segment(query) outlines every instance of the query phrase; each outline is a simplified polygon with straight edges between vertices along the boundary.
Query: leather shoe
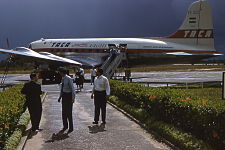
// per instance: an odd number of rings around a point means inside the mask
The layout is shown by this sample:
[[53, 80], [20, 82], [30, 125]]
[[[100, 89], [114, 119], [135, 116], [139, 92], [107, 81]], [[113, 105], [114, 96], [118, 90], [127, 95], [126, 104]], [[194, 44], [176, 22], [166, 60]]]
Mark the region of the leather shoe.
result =
[[44, 129], [39, 128], [37, 129], [39, 132], [43, 130]]
[[73, 129], [69, 129], [67, 133], [69, 133], [73, 132]]
[[95, 121], [93, 122], [91, 123], [93, 124], [97, 124], [99, 123]]
[[68, 129], [68, 128], [65, 127], [61, 129], [64, 131]]

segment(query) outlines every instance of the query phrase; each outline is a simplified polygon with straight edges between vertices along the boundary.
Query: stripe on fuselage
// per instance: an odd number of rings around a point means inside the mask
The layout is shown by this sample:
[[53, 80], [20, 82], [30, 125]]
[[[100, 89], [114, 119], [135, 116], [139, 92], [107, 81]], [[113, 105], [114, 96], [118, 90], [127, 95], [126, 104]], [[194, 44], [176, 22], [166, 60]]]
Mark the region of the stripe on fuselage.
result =
[[[193, 53], [197, 54], [198, 53], [203, 53], [216, 54], [220, 54], [219, 52], [215, 51], [198, 50], [180, 50], [164, 49], [128, 49], [127, 48], [126, 53], [161, 53], [178, 52]], [[34, 49], [34, 51], [39, 52], [48, 52], [52, 53], [61, 52], [68, 52], [85, 53], [109, 53], [109, 50], [107, 49], [79, 49], [63, 48], [48, 48], [44, 49]]]

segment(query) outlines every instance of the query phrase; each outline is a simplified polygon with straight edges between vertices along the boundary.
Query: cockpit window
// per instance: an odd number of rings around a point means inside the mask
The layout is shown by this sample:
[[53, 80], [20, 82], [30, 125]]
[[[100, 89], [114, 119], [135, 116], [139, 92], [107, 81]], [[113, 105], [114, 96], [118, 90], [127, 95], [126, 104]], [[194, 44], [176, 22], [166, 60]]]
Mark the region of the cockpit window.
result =
[[30, 49], [32, 49], [32, 47], [30, 43], [28, 47]]

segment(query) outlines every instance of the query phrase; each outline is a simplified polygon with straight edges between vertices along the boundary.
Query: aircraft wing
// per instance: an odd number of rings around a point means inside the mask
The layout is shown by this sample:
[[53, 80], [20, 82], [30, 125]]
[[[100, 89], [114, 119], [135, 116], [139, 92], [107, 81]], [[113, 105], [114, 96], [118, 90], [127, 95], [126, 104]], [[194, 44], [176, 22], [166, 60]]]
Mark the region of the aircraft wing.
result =
[[30, 49], [23, 47], [19, 47], [14, 50], [12, 50], [0, 49], [0, 51], [1, 53], [5, 53], [9, 54], [22, 56], [34, 58], [42, 60], [47, 60], [47, 61], [63, 63], [75, 65], [82, 65], [82, 64], [76, 61], [69, 59], [65, 58], [49, 53], [41, 52], [43, 53], [38, 53]]
[[[180, 52], [171, 52], [169, 53], [165, 53], [168, 55], [181, 56], [193, 56], [202, 55], [204, 54], [194, 53]], [[221, 56], [224, 54], [216, 53], [205, 53], [206, 56]]]
[[82, 65], [82, 64], [76, 61], [66, 58], [55, 55], [51, 53], [45, 52], [40, 52], [38, 53], [44, 56], [48, 56], [47, 57], [51, 58], [60, 62], [63, 62], [76, 65]]
[[85, 57], [73, 57], [73, 59], [77, 61], [82, 63], [82, 65], [87, 66], [99, 66], [103, 63], [101, 62], [99, 62], [87, 57], [83, 58]]

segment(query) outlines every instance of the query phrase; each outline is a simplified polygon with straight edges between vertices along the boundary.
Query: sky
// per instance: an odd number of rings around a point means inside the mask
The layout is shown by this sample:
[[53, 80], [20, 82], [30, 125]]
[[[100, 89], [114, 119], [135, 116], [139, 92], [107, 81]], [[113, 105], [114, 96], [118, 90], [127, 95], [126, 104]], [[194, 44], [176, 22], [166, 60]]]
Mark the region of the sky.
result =
[[[0, 48], [7, 48], [6, 39], [9, 38], [10, 48], [14, 48], [20, 46], [25, 46], [27, 47], [30, 42], [43, 38], [96, 38], [103, 37], [107, 38], [114, 37], [157, 37], [170, 35], [178, 29], [186, 15], [187, 10], [190, 4], [197, 0], [0, 0]], [[225, 51], [225, 0], [208, 0], [212, 7], [213, 13], [213, 18], [216, 50], [217, 49], [222, 52]]]

